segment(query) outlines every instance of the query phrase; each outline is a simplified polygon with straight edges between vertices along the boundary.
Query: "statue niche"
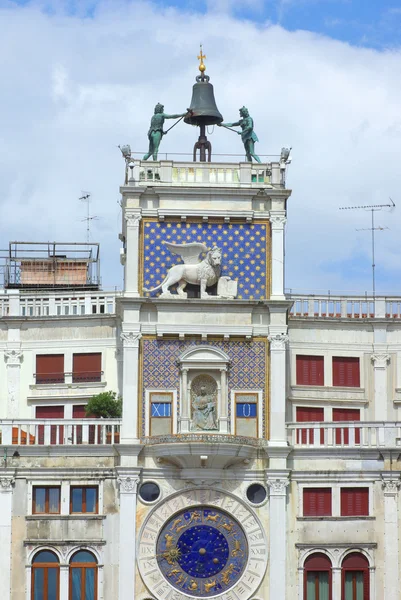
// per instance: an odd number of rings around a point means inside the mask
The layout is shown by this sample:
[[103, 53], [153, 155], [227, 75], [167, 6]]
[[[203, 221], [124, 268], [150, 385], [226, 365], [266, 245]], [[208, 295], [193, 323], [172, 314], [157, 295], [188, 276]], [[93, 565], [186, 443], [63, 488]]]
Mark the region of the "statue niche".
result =
[[211, 376], [205, 375], [200, 375], [194, 378], [191, 387], [192, 424], [191, 431], [212, 431], [218, 429], [217, 418], [217, 386], [216, 382]]

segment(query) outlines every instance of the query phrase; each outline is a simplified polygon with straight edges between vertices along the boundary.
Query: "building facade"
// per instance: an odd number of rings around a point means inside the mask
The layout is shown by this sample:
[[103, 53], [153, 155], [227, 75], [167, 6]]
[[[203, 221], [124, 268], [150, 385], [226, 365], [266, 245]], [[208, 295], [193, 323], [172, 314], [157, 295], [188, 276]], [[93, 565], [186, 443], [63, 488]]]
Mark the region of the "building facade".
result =
[[[127, 158], [122, 197], [121, 261], [125, 273], [122, 293], [100, 291], [96, 253], [51, 248], [40, 261], [10, 251], [5, 287], [0, 297], [0, 349], [5, 357], [0, 366], [0, 430], [3, 459], [0, 474], [0, 590], [3, 600], [180, 600], [217, 597], [222, 600], [399, 600], [401, 418], [401, 298], [288, 296], [284, 291], [284, 233], [288, 198], [285, 158], [267, 164], [148, 162]], [[109, 389], [123, 397], [122, 419], [85, 418], [87, 399]]]

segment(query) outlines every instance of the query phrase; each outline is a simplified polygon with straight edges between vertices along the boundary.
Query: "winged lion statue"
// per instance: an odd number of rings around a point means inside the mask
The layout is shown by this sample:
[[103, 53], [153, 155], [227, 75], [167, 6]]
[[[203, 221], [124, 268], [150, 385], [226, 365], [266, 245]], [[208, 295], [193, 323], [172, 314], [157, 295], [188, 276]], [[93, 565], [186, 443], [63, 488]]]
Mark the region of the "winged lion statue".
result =
[[[176, 244], [162, 241], [171, 253], [181, 257], [183, 264], [178, 264], [170, 268], [163, 282], [153, 289], [148, 289], [144, 288], [144, 291], [150, 293], [155, 292], [160, 289], [162, 290], [161, 298], [179, 297], [186, 298], [187, 294], [184, 289], [188, 283], [200, 286], [200, 298], [210, 297], [205, 288], [212, 286], [218, 281], [221, 273], [222, 250], [216, 246], [210, 249], [205, 244], [194, 242], [182, 244]], [[172, 294], [168, 289], [178, 283], [177, 291], [177, 295]], [[204, 260], [199, 261], [199, 255], [202, 253], [207, 253]]]

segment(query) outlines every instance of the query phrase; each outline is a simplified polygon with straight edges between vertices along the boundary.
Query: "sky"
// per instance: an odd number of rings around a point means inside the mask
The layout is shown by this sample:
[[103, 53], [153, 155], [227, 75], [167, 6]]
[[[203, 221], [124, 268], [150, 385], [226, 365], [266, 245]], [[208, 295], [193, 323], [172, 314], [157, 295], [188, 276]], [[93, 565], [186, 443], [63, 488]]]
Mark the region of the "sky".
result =
[[[197, 69], [197, 55], [202, 42], [218, 108], [227, 122], [237, 119], [239, 106], [246, 105], [254, 119], [258, 154], [279, 154], [281, 146], [294, 147], [286, 184], [293, 190], [289, 203], [286, 237], [286, 287], [295, 291], [366, 293], [372, 289], [370, 215], [368, 210], [338, 210], [342, 207], [389, 203], [390, 196], [397, 207], [376, 212], [376, 292], [401, 295], [400, 233], [401, 225], [400, 169], [401, 143], [401, 6], [399, 0], [156, 0], [152, 2], [133, 0], [0, 0], [0, 70], [2, 86], [0, 97], [0, 249], [6, 249], [9, 241], [86, 241], [85, 205], [79, 200], [82, 190], [90, 190], [91, 198], [91, 240], [101, 243], [102, 281], [104, 289], [122, 288], [122, 270], [119, 260], [121, 217], [119, 186], [123, 183], [124, 165], [117, 145], [129, 143], [134, 151], [143, 152], [147, 149], [147, 131], [155, 102], [162, 101], [167, 112], [183, 112], [188, 106]], [[181, 123], [162, 141], [161, 152], [192, 152], [194, 130]], [[240, 139], [216, 129], [210, 137], [215, 153], [243, 153]]]

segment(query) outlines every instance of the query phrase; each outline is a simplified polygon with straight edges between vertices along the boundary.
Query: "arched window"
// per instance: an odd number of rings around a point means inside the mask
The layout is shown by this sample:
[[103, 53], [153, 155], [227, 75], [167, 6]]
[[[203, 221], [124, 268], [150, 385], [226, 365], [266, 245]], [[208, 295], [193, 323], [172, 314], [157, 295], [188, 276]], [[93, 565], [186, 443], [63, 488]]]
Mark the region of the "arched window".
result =
[[307, 558], [304, 564], [304, 600], [332, 600], [332, 574], [331, 570], [332, 566], [328, 557], [321, 553], [315, 553]]
[[59, 565], [59, 561], [56, 555], [52, 551], [44, 550], [37, 553], [34, 557], [32, 563], [32, 574], [31, 597], [32, 600], [58, 600], [59, 596], [59, 576], [60, 572]]
[[97, 600], [97, 562], [93, 554], [85, 550], [80, 550], [71, 557], [70, 564], [70, 589], [69, 600]]
[[360, 553], [351, 553], [344, 558], [342, 565], [342, 600], [369, 600], [370, 596], [369, 585], [369, 564], [367, 559]]

